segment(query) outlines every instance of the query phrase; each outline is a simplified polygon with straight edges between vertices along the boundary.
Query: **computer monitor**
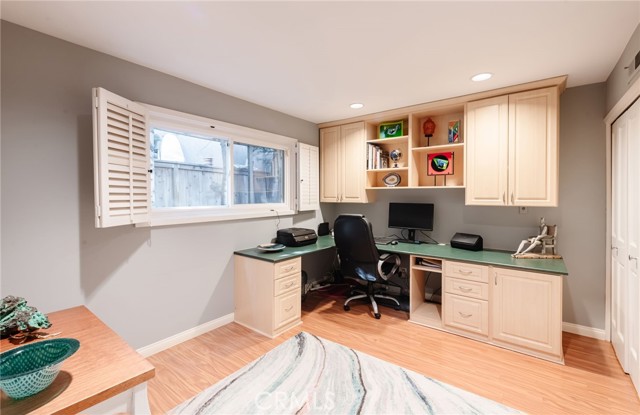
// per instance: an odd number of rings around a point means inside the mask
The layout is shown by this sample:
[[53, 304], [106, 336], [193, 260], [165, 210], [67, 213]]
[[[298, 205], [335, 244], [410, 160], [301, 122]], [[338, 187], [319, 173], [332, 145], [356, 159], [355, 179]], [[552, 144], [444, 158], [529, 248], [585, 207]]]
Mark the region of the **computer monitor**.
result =
[[406, 240], [402, 240], [403, 242], [420, 243], [416, 238], [416, 230], [422, 230], [429, 231], [433, 230], [434, 214], [434, 204], [430, 203], [397, 203], [393, 202], [389, 203], [388, 226], [390, 228], [408, 229], [408, 235]]

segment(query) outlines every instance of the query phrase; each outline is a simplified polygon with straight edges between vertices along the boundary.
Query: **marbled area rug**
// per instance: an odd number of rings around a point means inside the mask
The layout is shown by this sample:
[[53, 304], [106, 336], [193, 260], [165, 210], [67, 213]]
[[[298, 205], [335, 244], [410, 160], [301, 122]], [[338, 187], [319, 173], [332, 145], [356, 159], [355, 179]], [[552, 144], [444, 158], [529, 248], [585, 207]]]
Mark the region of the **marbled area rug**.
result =
[[307, 333], [301, 332], [253, 362], [173, 409], [169, 414], [388, 414], [513, 414], [519, 412], [495, 402], [332, 342]]

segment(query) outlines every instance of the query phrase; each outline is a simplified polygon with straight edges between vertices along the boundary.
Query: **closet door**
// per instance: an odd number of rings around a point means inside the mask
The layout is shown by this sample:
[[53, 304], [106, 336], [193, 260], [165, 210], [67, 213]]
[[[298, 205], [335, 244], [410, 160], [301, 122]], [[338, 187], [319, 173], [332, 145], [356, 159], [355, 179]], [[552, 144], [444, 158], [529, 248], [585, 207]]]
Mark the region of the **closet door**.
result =
[[612, 308], [611, 325], [613, 346], [624, 371], [629, 373], [636, 389], [640, 390], [640, 278], [639, 274], [640, 236], [640, 101], [636, 101], [612, 126], [612, 250], [611, 254], [612, 274]]
[[640, 101], [637, 101], [625, 114], [627, 118], [627, 147], [628, 151], [627, 194], [627, 212], [628, 234], [627, 238], [628, 276], [627, 314], [628, 318], [627, 333], [627, 363], [628, 371], [637, 390], [640, 391], [640, 304], [640, 266], [639, 262], [640, 252], [640, 128]]
[[626, 121], [624, 115], [612, 125], [612, 200], [611, 265], [612, 279], [611, 293], [612, 299], [611, 322], [612, 345], [622, 366], [626, 371], [626, 353], [625, 349], [626, 335], [626, 324], [627, 264], [628, 260], [626, 251], [627, 245], [627, 153], [626, 148], [627, 144]]

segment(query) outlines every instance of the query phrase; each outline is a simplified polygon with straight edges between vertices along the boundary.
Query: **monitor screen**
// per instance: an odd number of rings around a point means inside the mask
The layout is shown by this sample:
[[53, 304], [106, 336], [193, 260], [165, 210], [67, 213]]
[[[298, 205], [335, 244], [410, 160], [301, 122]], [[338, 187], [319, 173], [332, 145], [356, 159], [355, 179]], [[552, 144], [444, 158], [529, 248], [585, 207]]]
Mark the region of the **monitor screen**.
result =
[[433, 230], [434, 214], [434, 204], [428, 203], [389, 203], [388, 227], [393, 228], [408, 229], [410, 232], [410, 239], [415, 239], [415, 230], [425, 230], [429, 231]]

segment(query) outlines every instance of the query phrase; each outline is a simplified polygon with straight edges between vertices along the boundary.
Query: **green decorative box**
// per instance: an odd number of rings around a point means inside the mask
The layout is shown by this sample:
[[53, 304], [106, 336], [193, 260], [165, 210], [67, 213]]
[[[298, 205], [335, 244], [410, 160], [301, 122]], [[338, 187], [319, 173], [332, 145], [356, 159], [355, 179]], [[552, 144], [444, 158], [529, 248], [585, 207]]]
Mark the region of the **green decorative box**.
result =
[[383, 123], [379, 125], [379, 138], [381, 139], [388, 138], [399, 137], [403, 136], [403, 121], [396, 121], [394, 122]]

